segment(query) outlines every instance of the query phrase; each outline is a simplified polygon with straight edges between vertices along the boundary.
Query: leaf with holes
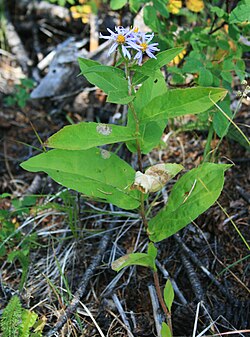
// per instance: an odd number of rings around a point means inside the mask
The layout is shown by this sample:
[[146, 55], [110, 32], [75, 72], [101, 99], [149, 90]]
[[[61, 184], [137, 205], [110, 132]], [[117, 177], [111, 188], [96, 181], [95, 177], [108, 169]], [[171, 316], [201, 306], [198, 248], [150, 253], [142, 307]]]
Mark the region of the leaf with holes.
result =
[[135, 139], [135, 136], [130, 128], [111, 124], [106, 124], [90, 122], [84, 122], [74, 125], [67, 126], [62, 129], [50, 137], [46, 142], [46, 146], [53, 148], [71, 150], [85, 150], [93, 147], [100, 146], [107, 144], [111, 144], [119, 142], [123, 142]]
[[136, 209], [140, 204], [140, 192], [129, 189], [134, 180], [135, 172], [131, 166], [114, 154], [104, 149], [92, 148], [87, 150], [64, 150], [58, 149], [49, 151], [45, 153], [36, 156], [21, 164], [21, 167], [32, 172], [38, 172], [42, 171], [46, 173], [53, 179], [60, 184], [69, 188], [73, 189], [90, 197], [98, 199], [101, 201], [111, 203], [119, 207], [126, 209]]

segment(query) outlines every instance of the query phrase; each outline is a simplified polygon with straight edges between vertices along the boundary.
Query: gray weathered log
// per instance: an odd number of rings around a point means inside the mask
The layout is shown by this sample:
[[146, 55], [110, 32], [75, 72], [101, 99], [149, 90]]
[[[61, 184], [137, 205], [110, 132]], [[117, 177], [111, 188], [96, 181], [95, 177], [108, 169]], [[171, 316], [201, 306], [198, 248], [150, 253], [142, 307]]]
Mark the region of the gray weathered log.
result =
[[37, 16], [41, 17], [45, 17], [49, 20], [56, 20], [56, 23], [61, 23], [62, 27], [64, 25], [71, 20], [70, 10], [68, 8], [53, 4], [46, 1], [42, 1], [32, 0], [34, 1], [26, 0], [19, 0], [16, 4], [19, 10], [26, 11], [26, 14], [34, 13]]
[[8, 10], [8, 6], [5, 6], [5, 13], [4, 13], [6, 21], [5, 28], [5, 34], [8, 44], [9, 47], [13, 55], [15, 55], [17, 61], [20, 65], [25, 75], [28, 75], [28, 67], [31, 66], [32, 62], [29, 57], [19, 36], [11, 20]]
[[85, 57], [90, 59], [97, 60], [102, 63], [107, 62], [107, 48], [110, 42], [106, 42], [100, 46], [93, 52], [89, 53], [84, 49], [78, 49], [78, 44], [70, 38], [65, 43], [59, 45], [49, 67], [49, 70], [47, 74], [41, 81], [37, 87], [32, 91], [31, 96], [32, 99], [50, 98], [75, 92], [87, 86], [91, 86], [83, 76], [78, 76], [80, 73], [80, 69], [77, 60], [78, 57]]

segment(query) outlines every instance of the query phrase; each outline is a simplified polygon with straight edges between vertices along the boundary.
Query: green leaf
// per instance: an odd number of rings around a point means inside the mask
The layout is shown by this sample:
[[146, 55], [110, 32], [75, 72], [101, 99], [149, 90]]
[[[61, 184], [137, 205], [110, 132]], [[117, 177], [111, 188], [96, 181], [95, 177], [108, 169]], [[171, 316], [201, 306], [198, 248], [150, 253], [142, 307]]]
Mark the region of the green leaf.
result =
[[250, 151], [250, 148], [249, 143], [245, 138], [233, 124], [232, 123], [229, 127], [229, 129], [227, 135], [228, 138], [232, 139], [237, 142], [241, 145], [246, 148], [247, 151]]
[[111, 0], [110, 3], [110, 7], [112, 10], [116, 10], [120, 9], [126, 5], [127, 4], [127, 0]]
[[173, 60], [176, 56], [182, 52], [184, 48], [182, 47], [176, 47], [178, 48], [174, 48], [164, 51], [161, 52], [156, 55], [157, 59], [150, 59], [145, 62], [142, 66], [136, 66], [135, 68], [136, 72], [134, 76], [133, 77], [133, 84], [136, 85], [143, 82], [149, 76], [153, 77], [157, 75], [155, 72]]
[[[114, 91], [118, 91], [121, 95], [121, 103], [117, 96], [115, 96], [115, 103], [123, 104], [124, 98], [128, 96], [128, 85], [124, 72], [120, 69], [114, 67], [102, 65], [95, 61], [83, 58], [78, 58], [79, 65], [82, 73], [90, 83], [96, 85], [101, 89], [107, 94], [111, 93], [111, 97], [114, 96]], [[109, 96], [108, 97], [108, 101], [113, 102]]]
[[150, 121], [155, 120], [153, 121], [159, 120], [181, 116], [188, 114], [197, 114], [206, 111], [215, 104], [211, 101], [217, 102], [219, 100], [224, 98], [227, 92], [225, 89], [208, 87], [208, 88], [201, 87], [197, 87], [198, 88], [178, 89], [169, 90], [162, 95], [157, 97], [150, 101], [148, 105], [143, 109], [142, 114], [143, 115], [141, 119], [144, 123]]
[[23, 309], [22, 314], [22, 319], [19, 328], [19, 337], [29, 337], [30, 335], [30, 329], [35, 323], [38, 317], [38, 315], [34, 312], [27, 310]]
[[168, 279], [165, 286], [164, 291], [164, 300], [167, 307], [169, 311], [170, 313], [171, 311], [171, 309], [174, 298], [174, 291], [170, 280]]
[[141, 4], [141, 0], [129, 0], [129, 2], [130, 10], [134, 12], [138, 12]]
[[[142, 119], [141, 118], [143, 108], [154, 98], [162, 94], [167, 92], [165, 80], [160, 70], [154, 71], [155, 77], [149, 77], [142, 85], [136, 94], [135, 100], [133, 102], [133, 106], [139, 120], [139, 125], [140, 133], [139, 142], [143, 153], [149, 152], [154, 146], [158, 144], [163, 131], [167, 121], [151, 122], [146, 125], [141, 123]], [[128, 116], [128, 127], [136, 132], [136, 126], [134, 117], [131, 109], [129, 109]], [[126, 143], [128, 149], [132, 152], [137, 152], [136, 141], [131, 141]]]
[[106, 102], [110, 102], [118, 104], [127, 104], [133, 100], [135, 96], [133, 95], [128, 95], [128, 93], [124, 91], [116, 90], [118, 91], [109, 91], [109, 93]]
[[185, 72], [192, 73], [196, 73], [201, 69], [199, 68], [203, 68], [203, 64], [199, 59], [193, 58], [188, 58], [183, 67], [183, 71]]
[[112, 263], [112, 269], [118, 272], [125, 267], [133, 265], [137, 265], [151, 268], [154, 271], [158, 270], [157, 269], [155, 263], [155, 259], [157, 255], [157, 249], [155, 248], [153, 243], [149, 243], [148, 249], [148, 253], [147, 254], [143, 253], [134, 253], [125, 255], [120, 258], [116, 260]]
[[200, 84], [198, 85], [204, 86], [208, 86], [212, 85], [213, 81], [213, 76], [212, 74], [208, 69], [204, 68], [200, 70], [199, 74], [200, 74], [198, 83]]
[[220, 18], [227, 14], [223, 9], [217, 6], [212, 6], [211, 8], [211, 12], [214, 13]]
[[217, 44], [219, 48], [223, 50], [228, 50], [226, 51], [230, 50], [230, 46], [227, 40], [223, 40], [221, 39], [217, 41]]
[[[230, 122], [218, 108], [216, 111], [216, 112], [213, 117], [213, 127], [217, 135], [221, 138], [225, 136], [227, 134], [230, 123]], [[232, 114], [233, 115], [230, 108], [230, 100], [226, 100], [228, 101], [219, 102], [218, 104], [221, 109], [225, 112], [225, 114], [231, 118], [232, 118]]]
[[168, 325], [164, 322], [162, 323], [161, 336], [162, 337], [172, 337], [171, 331]]
[[119, 142], [124, 142], [130, 140], [135, 139], [132, 130], [127, 127], [120, 126], [111, 124], [105, 124], [90, 122], [84, 122], [74, 125], [66, 126], [62, 129], [50, 137], [46, 142], [46, 146], [53, 148], [69, 150], [85, 150], [90, 148], [107, 144], [111, 144]]
[[16, 251], [11, 251], [8, 255], [7, 261], [12, 263], [14, 261], [17, 259], [21, 265], [22, 269], [22, 274], [19, 286], [19, 290], [22, 290], [23, 287], [27, 278], [29, 266], [30, 259], [29, 261], [29, 256], [26, 256], [23, 250], [14, 250]]
[[136, 209], [140, 204], [140, 192], [130, 190], [130, 187], [134, 181], [135, 175], [135, 171], [131, 166], [114, 154], [103, 149], [92, 148], [88, 150], [66, 150], [56, 149], [36, 156], [21, 164], [21, 167], [29, 171], [34, 172], [42, 171], [46, 173], [53, 179], [60, 184], [84, 194], [92, 198], [99, 198], [101, 201], [111, 203], [125, 209]]
[[150, 236], [150, 240], [154, 242], [158, 242], [174, 234], [191, 222], [208, 209], [218, 198], [222, 190], [224, 182], [224, 171], [232, 165], [205, 163], [203, 165], [188, 172], [175, 184], [172, 190], [166, 207], [162, 210], [153, 218], [149, 221], [148, 232]]
[[[167, 123], [168, 118], [171, 118], [188, 114], [197, 114], [205, 111], [212, 107], [214, 103], [223, 98], [227, 92], [225, 89], [215, 88], [205, 88], [201, 87], [186, 89], [180, 89], [166, 90], [165, 84], [162, 88], [165, 92], [163, 94], [155, 96], [150, 102], [146, 99], [147, 95], [144, 95], [146, 104], [143, 104], [143, 109], [139, 110], [138, 115], [140, 130], [139, 142], [141, 146], [142, 153], [147, 153], [153, 149], [160, 141], [162, 134]], [[127, 142], [127, 145], [130, 151], [135, 152], [136, 150], [136, 146], [134, 142]], [[133, 118], [129, 115], [128, 126], [132, 128], [134, 123]], [[133, 104], [136, 104], [137, 100], [136, 98]]]
[[250, 14], [250, 3], [246, 4], [245, 4], [241, 2], [237, 6], [230, 14], [229, 18], [229, 22], [230, 24], [235, 23], [249, 22]]
[[221, 76], [223, 79], [231, 84], [233, 79], [231, 72], [227, 71], [223, 71], [225, 70], [221, 71]]
[[151, 241], [148, 246], [148, 252], [147, 250], [148, 255], [152, 257], [154, 259], [156, 259], [157, 255], [157, 249]]
[[167, 9], [166, 2], [165, 0], [153, 0], [153, 4], [155, 9], [163, 16], [166, 18], [168, 18], [169, 17], [169, 13]]
[[143, 14], [143, 19], [145, 24], [149, 27], [155, 32], [159, 31], [158, 30], [158, 22], [157, 13], [154, 7], [148, 5], [144, 7]]

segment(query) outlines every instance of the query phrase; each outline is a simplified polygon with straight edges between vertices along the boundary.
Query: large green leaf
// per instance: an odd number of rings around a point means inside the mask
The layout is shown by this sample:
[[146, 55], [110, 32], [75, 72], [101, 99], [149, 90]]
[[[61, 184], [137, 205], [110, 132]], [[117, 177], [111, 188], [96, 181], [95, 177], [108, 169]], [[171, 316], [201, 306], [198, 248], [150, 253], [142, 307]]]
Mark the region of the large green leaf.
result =
[[154, 246], [153, 243], [149, 243], [148, 252], [147, 254], [143, 253], [135, 253], [127, 254], [116, 260], [112, 263], [112, 269], [118, 272], [122, 269], [128, 266], [137, 265], [151, 268], [154, 271], [158, 270], [157, 269], [155, 263], [155, 259], [157, 254], [157, 250]]
[[205, 163], [203, 165], [190, 171], [183, 176], [174, 186], [169, 197], [168, 203], [165, 209], [161, 210], [156, 216], [149, 221], [148, 232], [152, 241], [157, 242], [162, 240], [174, 234], [195, 219], [209, 208], [218, 198], [222, 190], [224, 182], [224, 171], [232, 165]]
[[213, 101], [216, 102], [219, 100], [224, 98], [227, 92], [225, 89], [208, 87], [196, 87], [198, 88], [178, 89], [169, 90], [162, 95], [155, 98], [143, 109], [142, 114], [143, 115], [141, 119], [144, 123], [146, 122], [165, 119], [170, 118], [181, 116], [188, 114], [197, 114], [203, 112], [207, 110], [214, 105]]
[[[126, 96], [128, 101], [131, 100], [128, 93], [128, 84], [126, 79], [125, 74], [121, 69], [110, 66], [101, 65], [101, 64], [95, 61], [83, 58], [78, 58], [79, 65], [82, 73], [90, 83], [95, 85], [101, 89], [107, 94], [111, 93], [111, 96], [107, 98], [109, 102], [123, 104]], [[121, 96], [121, 100], [116, 96], [114, 94], [115, 91], [119, 91]], [[114, 98], [114, 100], [111, 99]]]
[[135, 139], [135, 136], [131, 130], [131, 128], [109, 124], [105, 124], [90, 122], [83, 122], [76, 125], [67, 126], [62, 129], [47, 140], [46, 145], [53, 148], [71, 150], [85, 150], [93, 147], [120, 142], [124, 142], [130, 140]]
[[88, 150], [66, 150], [56, 149], [36, 156], [21, 164], [21, 167], [29, 171], [34, 172], [42, 171], [46, 173], [53, 179], [60, 184], [69, 188], [73, 189], [90, 197], [100, 199], [101, 201], [111, 203], [125, 209], [133, 209], [138, 207], [140, 203], [140, 192], [130, 190], [130, 187], [134, 180], [135, 176], [135, 171], [131, 166], [114, 154], [105, 150], [96, 148], [92, 148]]
[[[167, 123], [168, 118], [171, 118], [188, 114], [197, 114], [205, 111], [212, 107], [214, 103], [223, 98], [227, 92], [225, 89], [215, 88], [205, 88], [201, 87], [186, 89], [179, 89], [167, 90], [160, 77], [157, 77], [158, 81], [156, 83], [150, 78], [144, 82], [140, 90], [136, 93], [136, 97], [133, 103], [135, 107], [137, 105], [137, 101], [142, 104], [142, 109], [136, 109], [140, 126], [140, 132], [139, 141], [142, 153], [147, 153], [153, 149], [160, 141], [162, 134]], [[136, 147], [135, 142], [130, 142], [126, 144], [132, 152], [136, 152]], [[129, 127], [133, 127], [134, 122], [132, 114], [130, 112], [128, 123]], [[159, 91], [148, 88], [151, 82], [151, 87], [154, 83]], [[150, 96], [147, 99], [147, 93]], [[145, 102], [143, 102], [143, 97], [145, 98]]]
[[[134, 100], [132, 104], [139, 121], [139, 129], [140, 133], [139, 138], [139, 142], [143, 153], [148, 153], [154, 146], [158, 144], [159, 140], [166, 125], [166, 119], [164, 120], [153, 121], [147, 124], [143, 124], [142, 121], [143, 116], [142, 113], [143, 108], [145, 108], [150, 101], [159, 96], [167, 92], [165, 80], [160, 70], [154, 72], [154, 76], [150, 77], [145, 81], [137, 92]], [[136, 130], [135, 120], [131, 109], [129, 109], [128, 116], [128, 127], [132, 129]], [[131, 152], [136, 152], [136, 141], [130, 141], [125, 143]]]

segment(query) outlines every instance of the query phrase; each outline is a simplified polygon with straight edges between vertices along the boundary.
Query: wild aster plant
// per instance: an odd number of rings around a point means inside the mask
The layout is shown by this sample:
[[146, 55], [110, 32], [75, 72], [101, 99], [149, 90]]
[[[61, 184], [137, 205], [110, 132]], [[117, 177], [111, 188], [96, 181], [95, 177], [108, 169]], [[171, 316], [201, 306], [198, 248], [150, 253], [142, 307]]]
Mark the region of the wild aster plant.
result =
[[[122, 55], [126, 58], [131, 59], [131, 51], [134, 51], [134, 55], [133, 59], [137, 61], [139, 65], [141, 65], [143, 56], [145, 53], [151, 58], [156, 58], [153, 53], [160, 50], [155, 46], [158, 46], [158, 43], [154, 43], [150, 44], [148, 43], [154, 38], [154, 33], [150, 34], [149, 35], [138, 31], [138, 29], [136, 28], [130, 30], [121, 26], [115, 28], [116, 33], [107, 28], [111, 35], [109, 36], [104, 36], [100, 33], [100, 37], [115, 42], [111, 46], [109, 50], [108, 55], [114, 52], [120, 45], [121, 47]], [[135, 55], [135, 51], [137, 52]]]
[[158, 44], [159, 43], [155, 43], [149, 44], [149, 43], [153, 38], [154, 37], [154, 33], [147, 35], [144, 33], [138, 33], [139, 37], [137, 41], [137, 44], [134, 48], [138, 51], [134, 57], [135, 60], [138, 60], [138, 64], [141, 65], [142, 61], [143, 55], [145, 52], [150, 58], [154, 58], [156, 59], [155, 55], [153, 53], [160, 50], [160, 49], [156, 47]]
[[131, 59], [131, 56], [128, 50], [129, 47], [132, 47], [131, 44], [135, 39], [134, 35], [133, 34], [133, 30], [130, 30], [121, 26], [117, 27], [114, 28], [117, 33], [116, 33], [107, 28], [111, 35], [109, 36], [103, 36], [100, 32], [100, 38], [106, 39], [112, 41], [113, 41], [113, 43], [110, 48], [108, 54], [109, 55], [115, 51], [120, 45], [121, 47], [123, 56], [129, 58], [127, 59]]

